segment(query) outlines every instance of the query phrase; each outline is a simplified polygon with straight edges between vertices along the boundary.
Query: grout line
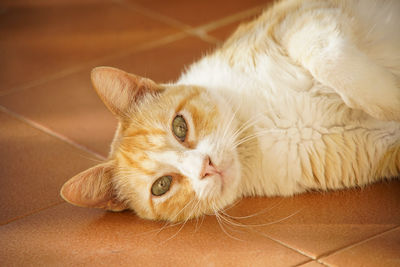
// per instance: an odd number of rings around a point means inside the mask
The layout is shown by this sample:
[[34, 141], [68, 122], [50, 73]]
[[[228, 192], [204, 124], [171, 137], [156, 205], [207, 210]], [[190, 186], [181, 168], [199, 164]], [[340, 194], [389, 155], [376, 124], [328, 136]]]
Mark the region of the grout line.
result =
[[332, 252], [320, 255], [316, 260], [317, 261], [322, 264], [327, 265], [321, 260], [328, 257], [339, 253], [360, 245], [374, 239], [378, 237], [386, 234], [395, 230], [400, 229], [400, 226], [398, 225], [395, 226], [386, 230], [382, 232], [367, 238], [363, 240], [352, 244], [334, 251]]
[[[275, 242], [280, 244], [281, 245], [298, 253], [310, 259], [311, 260], [315, 260], [317, 259], [310, 255], [309, 255], [305, 252], [302, 251], [287, 244], [286, 243], [274, 238], [273, 238], [266, 234], [262, 232], [256, 231], [258, 230], [250, 229], [256, 233], [260, 234], [265, 237]], [[305, 264], [306, 262], [302, 263]]]
[[107, 158], [102, 155], [76, 142], [72, 140], [67, 137], [60, 134], [46, 127], [12, 111], [8, 109], [1, 105], [0, 106], [0, 111], [1, 111], [11, 116], [16, 119], [29, 125], [36, 129], [41, 131], [66, 143], [80, 150], [82, 150], [92, 155], [101, 160], [105, 160]]
[[194, 36], [198, 37], [204, 41], [214, 44], [218, 43], [220, 41], [213, 37], [206, 34], [205, 32], [199, 31], [191, 26], [181, 22], [180, 21], [149, 9], [139, 5], [131, 2], [127, 2], [124, 0], [113, 0], [117, 3], [125, 6], [133, 10], [141, 13], [146, 16], [150, 18], [166, 24], [177, 28], [190, 35], [194, 35]]
[[46, 75], [46, 77], [27, 82], [21, 85], [8, 90], [4, 90], [0, 92], [0, 97], [12, 94], [16, 92], [17, 92], [37, 86], [56, 79], [72, 74], [80, 70], [80, 67], [74, 66], [76, 67], [72, 67], [64, 69], [58, 72], [52, 74]]
[[210, 35], [207, 32], [226, 25], [233, 22], [249, 17], [256, 14], [267, 7], [265, 4], [253, 7], [245, 10], [222, 18], [208, 23], [203, 25], [197, 26], [191, 26], [181, 22], [180, 21], [157, 12], [134, 3], [123, 0], [113, 0], [117, 3], [131, 8], [136, 11], [140, 12], [148, 17], [170, 25], [178, 28], [191, 35], [198, 37], [204, 41], [212, 43], [217, 44], [222, 41]]
[[324, 266], [328, 267], [332, 266], [328, 264], [320, 261], [321, 260], [317, 259], [314, 261]]
[[197, 30], [205, 31], [206, 32], [214, 30], [220, 27], [222, 27], [234, 22], [251, 17], [252, 16], [258, 15], [261, 11], [267, 7], [269, 7], [268, 6], [264, 4], [262, 5], [256, 6], [252, 8], [248, 9], [223, 18], [203, 25], [195, 28]]
[[51, 204], [48, 206], [37, 209], [20, 216], [14, 217], [14, 218], [7, 221], [3, 222], [0, 223], [0, 227], [12, 223], [16, 221], [30, 216], [43, 211], [62, 204], [65, 202], [60, 202], [62, 201], [55, 203]]
[[288, 244], [284, 242], [274, 238], [265, 233], [258, 231], [252, 228], [248, 228], [253, 232], [259, 234], [283, 246], [300, 254], [304, 256], [308, 259], [298, 265], [309, 263], [307, 262], [310, 262], [316, 260], [316, 258], [312, 256], [307, 254], [306, 252], [302, 251], [301, 250], [291, 246]]
[[303, 262], [292, 266], [293, 267], [300, 267], [304, 265], [305, 264], [307, 264], [314, 261], [312, 259], [308, 259], [310, 260], [307, 260]]
[[324, 263], [319, 262], [318, 260], [308, 260], [310, 261], [306, 261], [302, 263], [292, 266], [295, 267], [300, 267], [304, 265], [309, 263], [316, 262], [324, 266], [329, 267], [330, 267], [330, 266]]
[[182, 30], [190, 30], [192, 27], [175, 19], [164, 15], [135, 3], [131, 2], [127, 2], [126, 0], [111, 0], [115, 3], [125, 6], [141, 13], [152, 19], [159, 21]]
[[175, 27], [183, 31], [175, 34], [169, 35], [160, 39], [140, 44], [130, 49], [128, 48], [122, 51], [102, 57], [94, 59], [84, 63], [64, 69], [56, 73], [50, 74], [45, 77], [34, 80], [15, 87], [11, 89], [0, 92], [0, 97], [12, 94], [64, 77], [94, 66], [102, 63], [106, 61], [114, 60], [135, 53], [157, 47], [182, 39], [187, 36], [187, 34], [195, 36], [208, 43], [217, 44], [221, 43], [221, 40], [207, 34], [207, 32], [252, 15], [266, 7], [266, 5], [257, 6], [246, 10], [203, 25], [195, 27], [194, 28], [174, 19], [155, 12], [149, 9], [137, 5], [130, 2], [128, 3], [123, 0], [112, 0], [119, 4], [123, 4], [151, 18]]
[[254, 7], [232, 15], [223, 18], [203, 25], [193, 28], [192, 30], [195, 36], [196, 35], [201, 36], [205, 36], [205, 38], [211, 38], [211, 39], [216, 41], [217, 44], [221, 44], [223, 41], [208, 34], [208, 32], [227, 25], [234, 22], [247, 18], [248, 18], [253, 15], [254, 16], [260, 12], [261, 10], [266, 8], [266, 5], [261, 5]]
[[132, 48], [128, 48], [122, 51], [111, 54], [91, 60], [85, 63], [80, 64], [69, 68], [64, 69], [56, 73], [48, 75], [44, 78], [42, 78], [26, 83], [22, 85], [6, 91], [0, 92], [0, 97], [16, 93], [33, 87], [38, 86], [51, 81], [70, 75], [83, 70], [87, 68], [90, 68], [103, 63], [106, 61], [110, 61], [139, 52], [151, 49], [174, 42], [175, 41], [182, 39], [188, 35], [183, 32], [178, 32], [156, 40], [139, 44]]

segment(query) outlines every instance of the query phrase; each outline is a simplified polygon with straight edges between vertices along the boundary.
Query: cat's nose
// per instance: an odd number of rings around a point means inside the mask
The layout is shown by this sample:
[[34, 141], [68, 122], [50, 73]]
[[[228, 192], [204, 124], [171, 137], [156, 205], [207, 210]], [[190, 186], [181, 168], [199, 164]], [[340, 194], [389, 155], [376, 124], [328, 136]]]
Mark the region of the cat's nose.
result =
[[200, 173], [200, 179], [207, 178], [205, 177], [210, 176], [214, 174], [218, 174], [220, 173], [217, 168], [216, 168], [212, 162], [210, 157], [208, 156], [206, 156], [203, 161], [202, 169]]

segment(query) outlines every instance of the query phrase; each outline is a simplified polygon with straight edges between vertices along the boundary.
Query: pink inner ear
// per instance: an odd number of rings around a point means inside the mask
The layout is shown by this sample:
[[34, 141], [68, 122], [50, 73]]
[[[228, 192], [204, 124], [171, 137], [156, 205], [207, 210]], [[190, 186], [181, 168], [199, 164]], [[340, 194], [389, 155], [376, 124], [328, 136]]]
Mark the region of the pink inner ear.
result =
[[130, 107], [140, 100], [145, 94], [158, 92], [162, 91], [162, 88], [150, 79], [145, 78], [131, 74], [115, 68], [107, 67], [98, 67], [93, 69], [91, 75], [92, 82], [95, 89], [99, 96], [111, 112], [120, 117], [124, 117]]
[[99, 208], [116, 211], [120, 211], [128, 208], [124, 202], [118, 200], [113, 194], [112, 179], [112, 165], [109, 161], [105, 163], [100, 164], [85, 171], [75, 176], [65, 183], [60, 192], [63, 199], [72, 204], [77, 206]]

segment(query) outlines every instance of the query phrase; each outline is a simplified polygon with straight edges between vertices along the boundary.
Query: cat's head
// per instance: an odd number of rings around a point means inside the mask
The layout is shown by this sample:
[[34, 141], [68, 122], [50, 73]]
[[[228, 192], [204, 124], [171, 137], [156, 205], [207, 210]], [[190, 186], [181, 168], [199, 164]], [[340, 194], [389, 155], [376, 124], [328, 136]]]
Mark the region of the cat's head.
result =
[[211, 213], [232, 203], [240, 193], [239, 185], [241, 177], [237, 151], [234, 145], [235, 141], [236, 122], [232, 110], [224, 100], [200, 87], [185, 85], [159, 85], [148, 79], [140, 77], [110, 67], [100, 67], [92, 70], [92, 82], [98, 94], [110, 111], [117, 116], [119, 123], [108, 160], [73, 177], [61, 188], [61, 194], [66, 201], [79, 206], [102, 208], [115, 211], [132, 209], [142, 218], [158, 220], [180, 221]]

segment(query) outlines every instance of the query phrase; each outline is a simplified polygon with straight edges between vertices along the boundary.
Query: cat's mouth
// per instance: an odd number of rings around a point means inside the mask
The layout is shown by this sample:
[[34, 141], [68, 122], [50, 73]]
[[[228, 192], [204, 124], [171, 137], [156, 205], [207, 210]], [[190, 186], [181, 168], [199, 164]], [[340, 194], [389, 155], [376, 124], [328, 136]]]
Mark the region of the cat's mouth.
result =
[[226, 188], [227, 186], [228, 188], [229, 178], [230, 178], [229, 175], [231, 167], [234, 163], [234, 162], [233, 158], [228, 161], [221, 164], [216, 169], [218, 170], [215, 175], [220, 179], [221, 187], [220, 185], [220, 190], [221, 194], [223, 194]]

